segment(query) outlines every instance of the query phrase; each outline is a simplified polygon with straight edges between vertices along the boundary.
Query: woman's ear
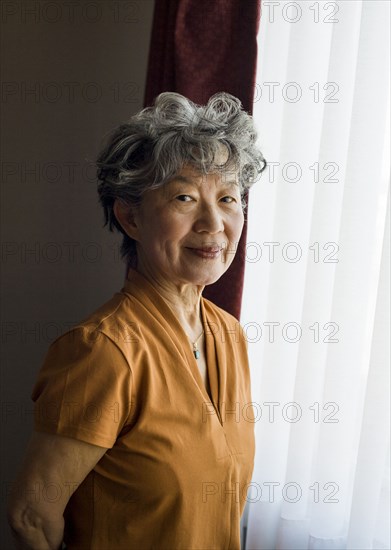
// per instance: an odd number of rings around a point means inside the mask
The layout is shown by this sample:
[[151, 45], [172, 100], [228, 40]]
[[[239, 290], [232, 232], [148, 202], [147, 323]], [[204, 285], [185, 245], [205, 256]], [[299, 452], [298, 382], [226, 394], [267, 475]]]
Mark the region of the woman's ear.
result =
[[115, 199], [113, 209], [115, 216], [118, 222], [127, 235], [133, 239], [137, 241], [138, 239], [138, 226], [136, 220], [135, 211], [135, 207], [131, 205], [122, 199]]

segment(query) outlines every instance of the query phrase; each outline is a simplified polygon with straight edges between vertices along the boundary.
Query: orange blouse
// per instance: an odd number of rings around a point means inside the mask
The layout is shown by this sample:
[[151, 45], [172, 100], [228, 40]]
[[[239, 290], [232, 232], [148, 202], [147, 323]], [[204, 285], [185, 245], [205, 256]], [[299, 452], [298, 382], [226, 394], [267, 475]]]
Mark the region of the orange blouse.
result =
[[[147, 279], [130, 268], [124, 287], [93, 314], [57, 339], [50, 345], [32, 395], [35, 405], [35, 430], [66, 436], [107, 448], [107, 452], [71, 497], [65, 512], [65, 541], [69, 550], [144, 550], [148, 549], [169, 550], [240, 550], [240, 522], [253, 469], [254, 449], [254, 418], [251, 401], [247, 346], [242, 329], [235, 318], [202, 297], [201, 310], [205, 333], [207, 364], [212, 400], [208, 396], [187, 336], [172, 310]], [[61, 490], [70, 490], [74, 481], [69, 479]]]

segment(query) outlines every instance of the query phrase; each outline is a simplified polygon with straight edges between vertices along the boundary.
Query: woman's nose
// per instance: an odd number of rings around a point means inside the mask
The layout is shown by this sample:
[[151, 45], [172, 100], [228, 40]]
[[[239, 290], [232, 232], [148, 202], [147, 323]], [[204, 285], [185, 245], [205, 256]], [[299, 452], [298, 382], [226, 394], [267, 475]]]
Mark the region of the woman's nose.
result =
[[222, 216], [217, 206], [209, 204], [200, 205], [195, 222], [195, 232], [207, 232], [211, 234], [219, 233], [224, 231], [224, 226]]

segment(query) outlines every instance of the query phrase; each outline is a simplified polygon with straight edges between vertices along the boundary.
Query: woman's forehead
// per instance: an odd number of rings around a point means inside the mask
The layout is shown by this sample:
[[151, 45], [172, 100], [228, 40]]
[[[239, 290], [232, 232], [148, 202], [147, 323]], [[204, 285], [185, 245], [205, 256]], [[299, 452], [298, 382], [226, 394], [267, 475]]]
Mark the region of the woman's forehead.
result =
[[228, 167], [217, 171], [212, 171], [208, 173], [203, 172], [190, 165], [185, 165], [177, 174], [170, 179], [167, 183], [176, 182], [178, 183], [199, 185], [207, 181], [211, 182], [212, 181], [221, 184], [232, 184], [239, 185], [239, 175], [237, 170]]

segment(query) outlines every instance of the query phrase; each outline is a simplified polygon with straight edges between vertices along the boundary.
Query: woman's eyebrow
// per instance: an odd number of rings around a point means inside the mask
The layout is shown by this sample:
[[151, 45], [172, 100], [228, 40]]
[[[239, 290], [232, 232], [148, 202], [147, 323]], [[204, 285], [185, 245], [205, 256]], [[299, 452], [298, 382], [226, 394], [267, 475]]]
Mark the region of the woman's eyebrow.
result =
[[[199, 178], [189, 178], [185, 176], [181, 175], [176, 175], [166, 183], [178, 183], [176, 182], [182, 183], [189, 184], [193, 186], [199, 186], [199, 181], [198, 183]], [[238, 186], [238, 182], [236, 179], [230, 180], [225, 181], [227, 180], [222, 179], [221, 184], [223, 186]]]

